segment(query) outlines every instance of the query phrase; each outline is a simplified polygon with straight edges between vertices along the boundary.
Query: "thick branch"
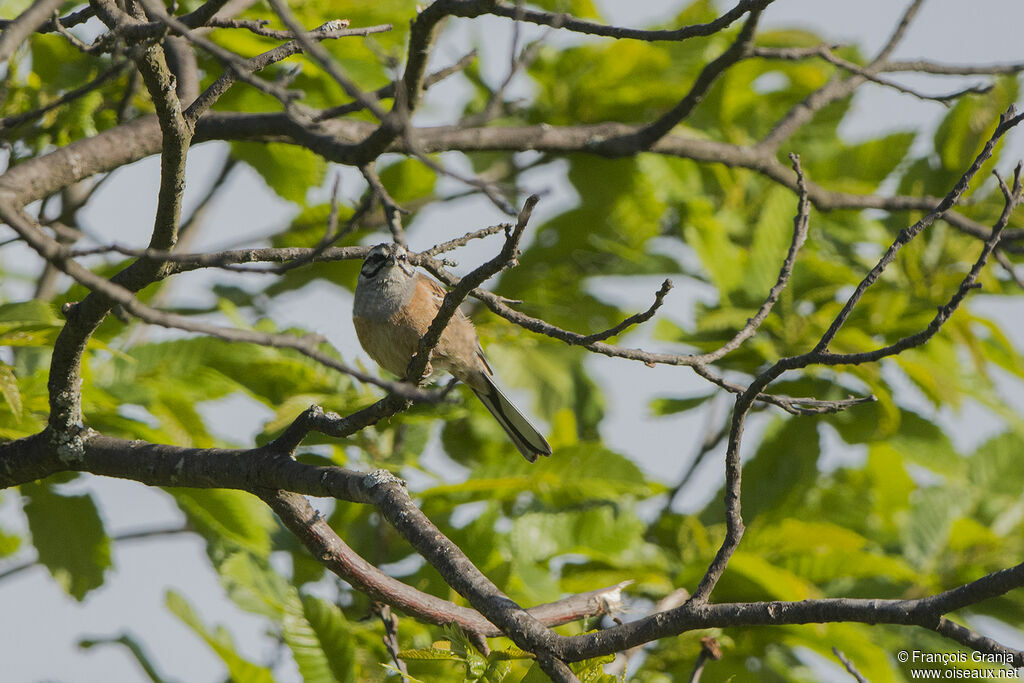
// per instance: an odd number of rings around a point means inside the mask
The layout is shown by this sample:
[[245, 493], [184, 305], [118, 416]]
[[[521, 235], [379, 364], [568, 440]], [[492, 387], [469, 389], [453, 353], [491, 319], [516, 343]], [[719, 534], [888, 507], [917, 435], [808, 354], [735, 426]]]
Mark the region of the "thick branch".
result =
[[[402, 610], [424, 622], [440, 625], [455, 624], [467, 631], [487, 637], [499, 637], [502, 632], [475, 610], [457, 605], [415, 589], [385, 574], [362, 558], [343, 541], [302, 495], [278, 490], [258, 493], [314, 556], [331, 571], [370, 597]], [[529, 614], [548, 627], [607, 613], [620, 607], [622, 590], [629, 582], [573, 596], [526, 610]]]
[[38, 0], [29, 5], [27, 9], [14, 20], [4, 26], [0, 38], [0, 62], [6, 62], [29, 35], [41, 28], [58, 8], [63, 4], [62, 0]]
[[[176, 242], [184, 183], [185, 160], [192, 136], [192, 128], [184, 119], [171, 75], [159, 45], [153, 44], [136, 54], [135, 60], [153, 100], [161, 133], [161, 179], [156, 216], [149, 245], [153, 249], [170, 250]], [[59, 439], [71, 438], [82, 425], [79, 388], [82, 355], [89, 338], [117, 301], [104, 291], [94, 289], [75, 309], [76, 315], [64, 325], [54, 345], [48, 382], [50, 409], [49, 425]], [[0, 215], [43, 257], [72, 276], [79, 275], [102, 281], [105, 289], [119, 291], [124, 299], [136, 301], [131, 294], [161, 277], [161, 263], [152, 261], [137, 261], [109, 281], [99, 278], [66, 257], [66, 249], [39, 230], [19, 208], [0, 202]], [[105, 21], [113, 22], [120, 19], [101, 14]]]
[[[81, 460], [62, 460], [44, 433], [23, 439], [0, 444], [0, 489], [70, 470], [129, 479], [152, 485], [255, 490], [282, 487], [303, 494], [379, 505], [402, 532], [415, 539], [414, 546], [441, 569], [461, 571], [468, 560], [416, 509], [399, 483], [383, 473], [368, 476], [338, 468], [302, 464], [284, 454], [272, 454], [267, 448], [248, 450], [183, 448], [90, 435], [85, 441]], [[930, 597], [914, 600], [833, 599], [784, 602], [697, 604], [691, 601], [678, 608], [595, 633], [565, 638], [552, 633], [548, 642], [559, 657], [573, 661], [620, 651], [647, 642], [692, 630], [715, 627], [843, 622], [902, 624], [926, 627], [978, 651], [1010, 654], [1016, 666], [1024, 666], [1024, 655], [944, 619], [941, 615], [1024, 587], [1024, 563]], [[531, 617], [548, 623], [551, 606], [531, 612]], [[557, 610], [568, 614], [570, 601], [559, 601]], [[604, 596], [616, 598], [618, 586], [605, 590]], [[475, 568], [465, 571], [468, 582], [473, 583]], [[332, 542], [329, 534], [312, 546]], [[498, 600], [495, 609], [500, 611], [508, 607]]]

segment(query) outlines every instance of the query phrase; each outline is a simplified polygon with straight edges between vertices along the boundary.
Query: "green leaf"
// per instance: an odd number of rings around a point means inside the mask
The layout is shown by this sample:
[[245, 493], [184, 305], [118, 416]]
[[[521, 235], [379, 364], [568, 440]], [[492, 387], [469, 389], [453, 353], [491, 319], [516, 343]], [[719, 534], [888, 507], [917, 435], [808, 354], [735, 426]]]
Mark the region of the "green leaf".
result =
[[51, 347], [62, 326], [52, 306], [37, 300], [0, 305], [0, 346], [36, 347], [38, 346]]
[[[747, 255], [728, 238], [729, 228], [723, 219], [731, 218], [722, 212], [718, 215], [692, 215], [683, 230], [686, 243], [694, 249], [709, 279], [718, 289], [722, 298], [727, 298], [740, 289], [743, 284]], [[742, 220], [736, 215], [735, 220]]]
[[21, 394], [18, 387], [17, 379], [12, 368], [0, 360], [0, 393], [9, 406], [16, 420], [20, 422], [22, 414], [22, 403]]
[[289, 603], [297, 599], [296, 591], [285, 578], [272, 569], [265, 559], [260, 558], [247, 551], [238, 551], [230, 554], [216, 562], [216, 567], [228, 595], [235, 604], [247, 611], [279, 621], [285, 618], [288, 611]]
[[630, 511], [615, 508], [609, 504], [596, 507], [558, 512], [538, 512], [525, 514], [515, 520], [509, 538], [514, 557], [520, 562], [538, 562], [569, 553], [577, 554], [615, 566], [638, 561], [655, 561], [649, 547], [643, 540], [644, 523]]
[[62, 36], [54, 34], [44, 35], [37, 35], [32, 36], [32, 65], [35, 72], [50, 91], [59, 92], [80, 86], [94, 75], [95, 60], [84, 59], [74, 46]]
[[287, 644], [306, 683], [332, 683], [336, 681], [354, 681], [354, 648], [346, 621], [338, 608], [315, 598], [301, 598], [296, 588], [270, 566], [267, 560], [245, 551], [232, 553], [215, 564], [229, 597], [244, 610], [265, 616], [280, 624], [283, 640]]
[[242, 548], [262, 557], [268, 556], [271, 548], [271, 533], [276, 527], [273, 517], [266, 505], [253, 495], [239, 491], [223, 489], [177, 489], [168, 489], [191, 524], [212, 546], [225, 545]]
[[1000, 78], [996, 82], [992, 90], [984, 95], [972, 95], [960, 98], [937, 128], [934, 138], [934, 144], [944, 169], [958, 173], [974, 158], [993, 128], [997, 125], [999, 115], [1008, 105], [1016, 100], [1019, 87], [1016, 78]]
[[[775, 420], [769, 428], [755, 455], [743, 468], [744, 489], [743, 504], [744, 519], [749, 523], [762, 514], [785, 515], [799, 502], [818, 478], [817, 463], [820, 451], [818, 430], [815, 419], [804, 417]], [[716, 508], [715, 515], [721, 515], [721, 510]]]
[[24, 508], [33, 542], [38, 552], [39, 561], [47, 567], [53, 577], [71, 596], [80, 601], [92, 590], [103, 584], [106, 571], [112, 566], [110, 543], [95, 503], [90, 495], [63, 496], [55, 492], [49, 484], [25, 484], [20, 489], [27, 499]]
[[592, 658], [573, 663], [569, 666], [577, 676], [581, 683], [619, 683], [625, 680], [625, 673], [621, 676], [613, 676], [604, 672], [604, 665], [610, 663], [615, 660], [615, 655], [608, 655], [604, 656]]
[[449, 648], [434, 647], [404, 650], [397, 653], [400, 658], [408, 660], [437, 661], [453, 661], [464, 662], [466, 659]]
[[652, 400], [650, 406], [653, 415], [660, 416], [685, 412], [704, 404], [709, 399], [716, 395], [713, 393], [687, 398], [670, 398], [666, 397], [658, 398]]
[[416, 200], [421, 200], [432, 195], [436, 182], [436, 173], [417, 159], [403, 159], [384, 168], [379, 174], [381, 182], [388, 190], [394, 200], [401, 205]]
[[777, 280], [780, 269], [786, 256], [793, 232], [793, 218], [797, 212], [797, 199], [791, 191], [780, 186], [775, 186], [768, 191], [760, 205], [747, 260], [748, 264], [744, 280], [743, 289], [750, 294], [750, 303], [760, 304]]
[[735, 553], [729, 562], [728, 585], [735, 591], [739, 591], [740, 599], [759, 600], [802, 600], [821, 597], [820, 593], [810, 582], [794, 573], [776, 565], [755, 554], [740, 550]]
[[918, 581], [919, 574], [901, 558], [889, 556], [870, 548], [868, 539], [851, 530], [833, 523], [806, 521], [789, 518], [767, 527], [758, 527], [751, 530], [750, 540], [745, 546], [748, 552], [771, 558], [774, 563], [809, 581], [819, 584], [831, 581], [859, 578], [877, 578], [900, 582]]
[[[850, 146], [841, 144], [830, 156], [823, 156], [814, 163], [806, 164], [808, 176], [831, 190], [865, 194], [870, 194], [902, 163], [916, 137], [915, 132], [898, 132]], [[833, 163], [836, 155], [841, 155], [844, 164]]]
[[507, 457], [480, 465], [472, 477], [461, 483], [433, 487], [420, 493], [424, 499], [442, 497], [461, 502], [476, 500], [513, 500], [526, 491], [531, 491], [544, 499], [561, 505], [590, 500], [619, 500], [625, 496], [649, 496], [664, 490], [658, 483], [648, 481], [636, 464], [624, 457], [593, 443], [581, 443], [570, 446], [556, 447], [558, 457], [545, 462], [543, 467], [535, 467], [519, 459]]
[[409, 675], [403, 672], [397, 667], [392, 664], [380, 663], [381, 667], [395, 675], [410, 683], [428, 683], [420, 679]]
[[931, 421], [911, 411], [901, 410], [898, 429], [881, 443], [872, 444], [872, 448], [885, 452], [897, 451], [907, 461], [924, 467], [939, 474], [955, 477], [960, 475], [966, 467], [966, 463], [957, 452], [951, 440], [941, 428]]
[[[614, 660], [614, 655], [595, 658], [573, 663], [569, 666], [581, 683], [619, 683], [625, 680], [625, 676], [613, 676], [604, 672], [604, 665]], [[543, 671], [538, 663], [534, 663], [520, 683], [544, 683], [551, 680]]]
[[319, 187], [326, 177], [327, 165], [323, 158], [311, 151], [299, 146], [279, 143], [232, 142], [232, 155], [248, 164], [259, 173], [270, 188], [284, 199], [304, 205], [307, 192], [311, 187]]
[[198, 615], [185, 598], [175, 591], [171, 590], [166, 593], [165, 604], [170, 611], [177, 616], [208, 644], [227, 667], [229, 678], [233, 681], [249, 683], [273, 683], [274, 679], [270, 669], [255, 664], [243, 658], [236, 650], [230, 633], [221, 626], [212, 631], [203, 623]]
[[3, 0], [0, 4], [0, 16], [9, 17], [16, 17], [33, 4], [32, 0]]
[[971, 502], [959, 487], [942, 487], [936, 486], [915, 492], [909, 520], [903, 529], [904, 554], [911, 563], [918, 567], [928, 569], [939, 560], [942, 551], [948, 540], [953, 523]]
[[600, 19], [601, 15], [598, 9], [595, 5], [592, 0], [534, 0], [528, 5], [533, 5], [545, 10], [556, 12], [569, 14], [575, 17], [591, 19]]
[[351, 630], [344, 615], [338, 607], [313, 596], [302, 596], [303, 613], [318, 641], [321, 649], [325, 656], [334, 680], [343, 683], [355, 683], [357, 679], [355, 668], [356, 651], [351, 634]]
[[0, 558], [7, 557], [14, 554], [21, 546], [22, 541], [21, 537], [16, 535], [7, 533], [0, 527]]
[[1000, 494], [1019, 497], [1024, 493], [1024, 469], [1021, 462], [1021, 455], [1024, 451], [1024, 437], [1014, 432], [1006, 432], [990, 439], [978, 447], [967, 463], [967, 479], [985, 494]]
[[85, 650], [100, 646], [122, 646], [144, 671], [152, 683], [168, 683], [164, 678], [160, 676], [151, 658], [137, 639], [125, 632], [118, 637], [94, 638], [84, 638], [79, 640], [77, 644], [79, 648]]
[[[877, 633], [877, 627], [855, 624], [831, 623], [788, 629], [783, 639], [789, 647], [806, 647], [830, 661], [834, 661], [833, 646], [845, 654], [856, 666], [865, 679], [877, 683], [894, 683], [905, 679], [899, 676], [891, 658], [893, 650], [884, 646]], [[899, 647], [907, 643], [898, 641]]]

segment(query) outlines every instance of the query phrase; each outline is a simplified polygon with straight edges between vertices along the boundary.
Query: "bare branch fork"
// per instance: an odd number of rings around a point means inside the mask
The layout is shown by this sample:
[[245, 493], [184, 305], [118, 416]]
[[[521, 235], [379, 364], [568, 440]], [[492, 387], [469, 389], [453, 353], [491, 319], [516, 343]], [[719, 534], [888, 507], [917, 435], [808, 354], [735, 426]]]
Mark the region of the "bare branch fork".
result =
[[[358, 590], [428, 623], [457, 623], [487, 649], [483, 638], [503, 634], [533, 654], [553, 680], [575, 680], [565, 663], [619, 651], [701, 627], [846, 622], [906, 624], [929, 629], [969, 648], [1012, 656], [1022, 666], [1024, 655], [949, 620], [947, 614], [1024, 586], [1024, 564], [998, 571], [943, 593], [917, 600], [829, 600], [712, 604], [709, 599], [742, 537], [740, 448], [745, 419], [758, 401], [798, 414], [833, 412], [872, 398], [820, 401], [764, 393], [783, 373], [812, 366], [874, 362], [923, 343], [936, 334], [970, 292], [995, 248], [1012, 251], [1024, 233], [1006, 227], [1023, 194], [1019, 164], [1010, 184], [999, 178], [1005, 208], [993, 226], [984, 226], [952, 211], [1001, 137], [1023, 119], [1008, 110], [978, 158], [944, 199], [833, 193], [807, 182], [795, 156], [792, 173], [775, 157], [779, 146], [820, 110], [869, 80], [902, 89], [878, 74], [914, 69], [934, 73], [1017, 73], [1021, 65], [969, 68], [888, 60], [922, 2], [913, 1], [883, 49], [865, 67], [842, 61], [826, 48], [790, 55], [753, 46], [759, 14], [772, 0], [744, 0], [711, 23], [656, 32], [607, 26], [491, 0], [438, 0], [418, 15], [412, 26], [405, 72], [394, 83], [372, 92], [362, 92], [317, 41], [387, 30], [388, 26], [348, 29], [335, 22], [306, 33], [280, 1], [271, 4], [290, 31], [276, 32], [242, 21], [212, 19], [225, 2], [212, 0], [188, 15], [172, 16], [158, 3], [142, 0], [150, 14], [127, 13], [111, 0], [94, 0], [86, 10], [51, 20], [54, 2], [36, 2], [0, 33], [0, 62], [34, 31], [60, 31], [97, 15], [108, 27], [95, 50], [128, 43], [157, 112], [9, 169], [0, 178], [0, 217], [38, 254], [91, 291], [84, 300], [67, 308], [67, 321], [54, 348], [50, 379], [50, 421], [43, 433], [0, 445], [0, 488], [71, 470], [161, 485], [235, 488], [259, 495], [318, 560]], [[707, 354], [653, 354], [604, 342], [655, 315], [672, 285], [666, 280], [649, 308], [602, 332], [582, 335], [518, 313], [507, 299], [478, 289], [486, 279], [513, 265], [536, 198], [528, 198], [515, 223], [476, 230], [413, 257], [451, 288], [409, 366], [408, 377], [418, 382], [445, 326], [467, 295], [477, 297], [497, 314], [522, 327], [601, 354], [655, 364], [683, 365], [737, 396], [727, 435], [725, 504], [727, 536], [689, 601], [637, 621], [582, 636], [562, 637], [550, 626], [614, 610], [624, 583], [525, 610], [508, 598], [421, 512], [402, 483], [384, 470], [365, 475], [340, 468], [308, 466], [289, 457], [312, 429], [342, 439], [405, 408], [408, 400], [441, 400], [443, 394], [363, 375], [319, 350], [317, 340], [221, 329], [143, 305], [134, 293], [169, 275], [206, 267], [236, 268], [258, 262], [282, 264], [281, 269], [316, 261], [362, 258], [365, 248], [329, 246], [338, 238], [336, 206], [322, 244], [313, 249], [258, 249], [202, 254], [176, 254], [186, 153], [192, 143], [209, 139], [275, 140], [301, 144], [330, 160], [364, 168], [370, 188], [365, 205], [375, 196], [397, 217], [398, 208], [369, 165], [383, 152], [403, 152], [447, 172], [423, 155], [448, 150], [533, 150], [615, 155], [649, 152], [751, 169], [798, 194], [792, 243], [766, 301], [728, 343]], [[227, 339], [289, 347], [389, 392], [382, 400], [344, 417], [310, 406], [272, 443], [251, 450], [189, 449], [116, 439], [90, 431], [82, 422], [78, 381], [84, 345], [117, 303], [141, 320]], [[640, 40], [679, 40], [712, 34], [747, 16], [731, 45], [703, 69], [685, 96], [661, 117], [641, 125], [545, 126], [414, 129], [410, 120], [427, 85], [466, 65], [468, 59], [428, 77], [425, 67], [442, 20], [450, 16], [473, 17], [488, 14], [591, 35]], [[707, 367], [754, 336], [789, 282], [797, 255], [806, 238], [810, 203], [820, 208], [879, 208], [891, 211], [928, 210], [926, 217], [903, 231], [858, 287], [816, 346], [805, 354], [781, 359], [744, 386], [720, 378]], [[924, 331], [859, 355], [833, 353], [828, 349], [865, 293], [909, 242], [940, 218], [983, 241], [981, 255]], [[73, 182], [158, 152], [162, 155], [160, 196], [149, 245], [144, 250], [113, 246], [74, 251], [47, 233], [23, 208]], [[747, 57], [800, 58], [825, 58], [850, 75], [832, 80], [785, 114], [760, 143], [750, 147], [672, 135], [728, 67]], [[462, 607], [403, 585], [356, 555], [310, 506], [305, 494], [372, 505], [474, 608]], [[354, 101], [317, 112], [298, 107], [288, 87], [252, 76], [273, 63], [304, 50], [322, 65]], [[222, 61], [225, 73], [190, 104], [177, 94], [160, 39], [169, 28]], [[212, 26], [239, 28], [289, 42], [247, 61], [198, 35], [195, 29]], [[504, 229], [506, 239], [499, 254], [459, 280], [436, 255]], [[280, 99], [285, 111], [266, 114], [211, 113], [211, 107], [238, 79]], [[135, 256], [137, 261], [108, 281], [74, 259], [107, 252]], [[378, 123], [333, 119], [361, 108], [372, 112]], [[79, 88], [57, 99], [55, 108], [86, 92]], [[493, 192], [488, 182], [466, 180], [484, 193]], [[390, 225], [395, 241], [404, 239], [397, 220]], [[395, 101], [389, 112], [379, 102], [387, 97]]]
[[997, 243], [1011, 213], [1021, 200], [1020, 164], [1015, 172], [1014, 188], [1011, 192], [1001, 180], [1005, 201], [1005, 209], [993, 229], [980, 257], [948, 304], [942, 307], [930, 325], [920, 333], [877, 351], [842, 355], [828, 353], [827, 348], [865, 292], [894, 260], [898, 251], [957, 202], [982, 164], [990, 157], [997, 141], [1011, 128], [1021, 121], [1024, 115], [1016, 115], [1012, 106], [1001, 116], [999, 124], [978, 156], [949, 193], [932, 212], [901, 233], [853, 293], [830, 327], [811, 351], [803, 355], [782, 359], [756, 377], [743, 393], [737, 396], [726, 454], [726, 484], [725, 488], [726, 536], [714, 559], [694, 592], [690, 602], [699, 605], [706, 602], [739, 544], [744, 531], [740, 502], [742, 469], [739, 452], [745, 419], [756, 397], [772, 382], [788, 370], [806, 367], [814, 363], [860, 363], [874, 361], [903, 349], [923, 343], [933, 336], [974, 286], [977, 276]]
[[453, 287], [445, 296], [434, 319], [421, 339], [416, 353], [410, 361], [406, 376], [411, 381], [416, 381], [421, 377], [428, 366], [432, 349], [439, 343], [442, 333], [464, 299], [484, 281], [501, 271], [516, 264], [518, 256], [518, 247], [533, 210], [539, 200], [538, 195], [532, 195], [526, 199], [514, 228], [506, 232], [506, 238], [500, 253], [490, 260], [482, 264], [464, 277], [453, 283]]

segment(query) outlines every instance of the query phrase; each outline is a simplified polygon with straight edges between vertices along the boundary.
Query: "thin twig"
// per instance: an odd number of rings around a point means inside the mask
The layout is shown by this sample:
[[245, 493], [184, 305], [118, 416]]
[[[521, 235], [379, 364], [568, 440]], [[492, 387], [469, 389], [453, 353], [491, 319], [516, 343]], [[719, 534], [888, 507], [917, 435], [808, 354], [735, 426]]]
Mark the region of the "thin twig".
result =
[[490, 260], [482, 264], [457, 282], [445, 296], [431, 324], [420, 340], [416, 353], [410, 360], [406, 375], [412, 381], [418, 381], [422, 376], [429, 362], [431, 351], [439, 342], [443, 332], [465, 298], [484, 281], [504, 269], [516, 264], [518, 255], [518, 247], [533, 210], [539, 200], [538, 195], [531, 195], [524, 203], [515, 227], [507, 233], [504, 245], [500, 253]]
[[401, 220], [402, 213], [408, 215], [409, 211], [402, 208], [391, 196], [381, 181], [375, 169], [374, 164], [370, 163], [360, 167], [360, 171], [367, 182], [372, 192], [381, 204], [384, 214], [386, 223], [391, 233], [394, 242], [405, 247], [406, 243], [405, 235]]
[[408, 668], [404, 661], [399, 657], [400, 647], [398, 640], [398, 616], [392, 613], [389, 605], [378, 602], [373, 602], [371, 609], [381, 621], [384, 627], [384, 633], [382, 641], [396, 667], [402, 675], [404, 681], [408, 677]]
[[746, 418], [756, 397], [785, 372], [815, 364], [842, 364], [871, 362], [913, 346], [922, 344], [936, 334], [971, 290], [989, 255], [995, 248], [1012, 211], [1020, 201], [1024, 190], [1021, 185], [1021, 164], [1017, 168], [1012, 192], [1001, 182], [1006, 201], [1004, 209], [978, 259], [948, 303], [942, 307], [926, 329], [885, 348], [859, 354], [832, 354], [826, 350], [867, 289], [893, 261], [897, 252], [956, 202], [980, 167], [991, 155], [996, 143], [1010, 129], [1024, 119], [1024, 115], [1015, 115], [1012, 105], [1001, 117], [998, 126], [971, 166], [935, 209], [915, 224], [902, 232], [851, 296], [830, 327], [811, 351], [801, 355], [781, 359], [755, 377], [754, 381], [736, 399], [726, 454], [725, 514], [726, 520], [726, 536], [696, 589], [692, 601], [698, 605], [705, 603], [724, 572], [744, 533], [740, 499], [742, 472], [739, 450]]
[[49, 103], [36, 109], [0, 119], [0, 131], [9, 130], [30, 121], [34, 120], [63, 105], [73, 101], [94, 90], [120, 75], [128, 64], [128, 60], [122, 60], [100, 73], [97, 77], [82, 85], [67, 91]]
[[716, 661], [721, 659], [722, 655], [720, 648], [716, 640], [710, 637], [705, 637], [701, 639], [702, 647], [689, 680], [690, 683], [699, 683], [702, 674], [707, 661], [710, 660]]
[[[17, 231], [30, 246], [78, 282], [124, 307], [126, 312], [150, 324], [213, 336], [228, 341], [243, 342], [278, 348], [290, 348], [324, 365], [363, 382], [374, 384], [388, 391], [412, 400], [435, 401], [439, 399], [437, 392], [426, 391], [405, 383], [384, 380], [344, 364], [332, 355], [318, 349], [327, 341], [318, 335], [309, 335], [300, 338], [291, 335], [267, 333], [246, 329], [224, 327], [194, 320], [188, 317], [154, 309], [142, 303], [128, 290], [86, 269], [71, 258], [67, 249], [43, 233], [23, 211], [17, 211], [0, 201], [0, 218]], [[66, 315], [73, 317], [76, 313], [77, 305], [68, 305]]]
[[1016, 283], [1019, 288], [1024, 289], [1024, 278], [1017, 272], [1014, 264], [1001, 249], [997, 249], [992, 255], [1012, 280]]
[[276, 274], [281, 274], [314, 261], [335, 243], [350, 233], [371, 208], [372, 200], [369, 194], [365, 195], [346, 223], [342, 228], [338, 229], [340, 183], [341, 177], [340, 173], [336, 175], [332, 191], [331, 204], [325, 233], [318, 244], [304, 256], [284, 263], [267, 271]]
[[[206, 25], [216, 28], [241, 28], [246, 29], [259, 36], [282, 40], [296, 40], [296, 34], [290, 31], [285, 31], [266, 28], [270, 21], [265, 20], [224, 19], [214, 17]], [[355, 28], [349, 28], [345, 23], [345, 36], [364, 36], [391, 31], [394, 26], [387, 24]]]
[[650, 30], [606, 25], [581, 19], [562, 13], [552, 13], [509, 5], [503, 2], [488, 2], [464, 3], [466, 8], [459, 8], [459, 16], [474, 17], [484, 13], [583, 34], [623, 39], [646, 41], [682, 41], [697, 37], [712, 35], [728, 27], [744, 14], [759, 10], [771, 4], [772, 0], [741, 0], [733, 8], [711, 22], [685, 26], [674, 29]]
[[985, 94], [993, 88], [992, 84], [979, 84], [963, 88], [949, 93], [939, 94], [927, 94], [878, 75], [877, 73], [890, 70], [886, 65], [879, 66], [874, 70], [869, 70], [834, 54], [830, 46], [821, 45], [813, 48], [783, 48], [755, 47], [750, 56], [768, 59], [794, 60], [812, 57], [818, 57], [838, 67], [875, 83], [915, 97], [921, 100], [938, 102], [948, 107], [950, 102], [968, 94]]
[[[67, 29], [86, 22], [95, 15], [95, 10], [91, 7], [86, 7], [71, 13], [59, 19], [61, 25]], [[41, 33], [55, 32], [57, 29], [52, 19], [45, 22], [36, 29], [36, 32]], [[17, 20], [12, 20], [0, 19], [0, 30], [5, 30]]]
[[[343, 73], [338, 65], [325, 48], [313, 41], [300, 25], [286, 4], [278, 0], [269, 0], [271, 6], [285, 25], [290, 29], [305, 52], [320, 64], [351, 98], [359, 103], [379, 120], [383, 120], [386, 114], [372, 94], [367, 93], [359, 88], [348, 76]], [[345, 19], [342, 25], [336, 28], [346, 28], [348, 23]]]
[[954, 187], [936, 207], [916, 223], [902, 231], [886, 252], [858, 285], [821, 339], [815, 347], [814, 352], [824, 351], [836, 336], [868, 288], [877, 281], [881, 274], [895, 259], [901, 248], [909, 242], [953, 206], [966, 191], [971, 180], [983, 164], [992, 154], [996, 144], [1005, 133], [1021, 121], [1024, 115], [1015, 115], [1012, 105], [1000, 118], [1000, 123], [970, 167], [964, 173]]
[[869, 683], [867, 679], [861, 674], [851, 660], [848, 659], [845, 654], [833, 645], [832, 652], [844, 666], [849, 674], [859, 683]]
[[[477, 55], [475, 50], [468, 53], [451, 65], [429, 75], [424, 79], [422, 87], [427, 89], [450, 76], [463, 70], [475, 59]], [[314, 121], [321, 121], [338, 117], [363, 110], [363, 105], [358, 102], [353, 102], [322, 110], [314, 116]], [[393, 82], [374, 91], [373, 96], [378, 100], [395, 97], [396, 86]]]
[[422, 256], [433, 257], [439, 254], [448, 252], [460, 247], [464, 246], [473, 240], [480, 239], [505, 231], [506, 232], [512, 229], [512, 224], [508, 223], [504, 223], [470, 232], [462, 236], [434, 246], [420, 253]]

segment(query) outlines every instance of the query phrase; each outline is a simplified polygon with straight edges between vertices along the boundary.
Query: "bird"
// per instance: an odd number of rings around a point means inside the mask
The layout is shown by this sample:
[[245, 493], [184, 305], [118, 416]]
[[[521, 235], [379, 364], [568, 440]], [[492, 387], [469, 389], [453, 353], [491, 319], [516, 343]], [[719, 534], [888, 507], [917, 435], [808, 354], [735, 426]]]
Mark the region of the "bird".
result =
[[[395, 243], [383, 243], [373, 247], [363, 262], [354, 295], [353, 324], [362, 348], [384, 370], [403, 378], [411, 359], [418, 349], [419, 340], [426, 332], [436, 315], [446, 294], [444, 287], [429, 277], [417, 272], [403, 246]], [[469, 387], [501, 426], [526, 460], [532, 463], [540, 456], [551, 456], [552, 450], [546, 439], [496, 385], [492, 370], [484, 354], [473, 323], [458, 309], [445, 328], [437, 345], [433, 350], [425, 378], [435, 369], [448, 372]]]

